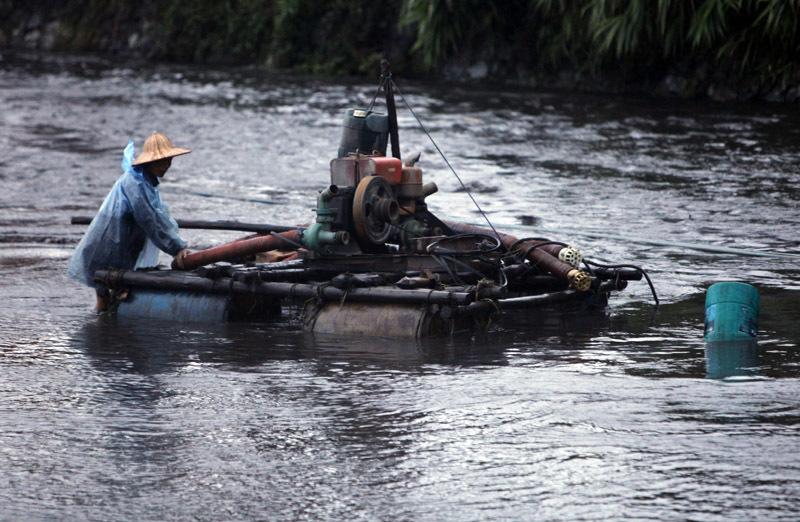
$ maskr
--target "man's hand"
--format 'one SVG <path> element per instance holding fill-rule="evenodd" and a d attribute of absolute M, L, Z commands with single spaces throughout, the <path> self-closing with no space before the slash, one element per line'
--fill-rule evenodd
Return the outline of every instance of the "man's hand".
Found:
<path fill-rule="evenodd" d="M 193 252 L 188 249 L 183 249 L 176 254 L 173 258 L 171 265 L 172 269 L 180 270 L 184 270 L 184 260 L 186 256 Z"/>

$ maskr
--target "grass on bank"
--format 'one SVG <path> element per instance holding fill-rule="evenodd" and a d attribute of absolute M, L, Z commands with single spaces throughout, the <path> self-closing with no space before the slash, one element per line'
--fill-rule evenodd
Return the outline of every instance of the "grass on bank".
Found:
<path fill-rule="evenodd" d="M 0 0 L 0 37 L 11 35 L 17 26 L 30 26 L 37 16 L 59 20 L 58 45 L 62 50 L 123 52 L 134 34 L 148 57 L 175 61 L 252 63 L 324 74 L 372 74 L 379 57 L 388 56 L 397 70 L 406 74 L 435 72 L 451 60 L 489 63 L 493 71 L 509 74 L 521 69 L 532 72 L 585 71 L 604 70 L 635 78 L 672 67 L 709 67 L 719 74 L 739 77 L 764 86 L 798 79 L 800 68 L 800 0 L 385 0 L 377 3 L 372 0 L 203 0 L 30 0 L 25 3 Z"/>

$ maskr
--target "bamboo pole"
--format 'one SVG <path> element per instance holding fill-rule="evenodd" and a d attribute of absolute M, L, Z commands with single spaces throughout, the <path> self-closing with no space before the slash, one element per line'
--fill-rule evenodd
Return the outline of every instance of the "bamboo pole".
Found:
<path fill-rule="evenodd" d="M 302 299 L 319 298 L 325 301 L 342 301 L 411 304 L 467 305 L 475 300 L 474 292 L 457 292 L 423 289 L 403 289 L 374 287 L 343 290 L 327 284 L 311 284 L 280 282 L 253 282 L 249 284 L 227 278 L 209 279 L 190 274 L 166 271 L 160 272 L 147 272 L 100 270 L 95 273 L 94 279 L 96 283 L 114 288 L 129 287 L 220 294 L 256 294 L 283 298 Z"/>
<path fill-rule="evenodd" d="M 178 219 L 177 222 L 179 227 L 183 229 L 224 230 L 251 232 L 267 235 L 273 232 L 285 232 L 299 229 L 303 227 L 248 223 L 229 220 L 210 221 L 204 220 L 192 220 Z M 90 216 L 71 216 L 71 225 L 89 225 L 93 218 Z"/>

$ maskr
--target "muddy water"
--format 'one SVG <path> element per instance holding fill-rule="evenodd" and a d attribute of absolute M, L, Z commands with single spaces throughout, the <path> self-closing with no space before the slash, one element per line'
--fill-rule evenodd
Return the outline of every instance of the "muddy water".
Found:
<path fill-rule="evenodd" d="M 328 162 L 336 151 L 342 110 L 369 103 L 375 84 L 323 80 L 242 70 L 157 66 L 69 56 L 2 55 L 0 70 L 0 520 L 22 519 L 359 519 L 380 520 L 591 519 L 796 520 L 800 515 L 800 354 L 800 268 L 796 257 L 750 257 L 647 244 L 642 239 L 730 247 L 759 252 L 800 252 L 800 153 L 796 106 L 725 105 L 491 88 L 398 83 L 497 228 L 519 236 L 545 236 L 576 244 L 594 261 L 638 264 L 648 269 L 663 304 L 655 310 L 647 285 L 637 282 L 613 300 L 605 313 L 560 317 L 535 315 L 495 325 L 492 331 L 412 343 L 370 339 L 313 338 L 288 321 L 283 327 L 129 322 L 90 316 L 91 292 L 65 278 L 66 263 L 84 228 L 69 225 L 70 216 L 93 214 L 118 175 L 123 146 L 158 129 L 194 152 L 175 161 L 161 192 L 176 217 L 288 224 L 310 221 L 315 194 L 326 184 Z M 702 338 L 704 291 L 721 280 L 749 281 L 762 295 L 758 349 L 707 355 Z M 420 150 L 425 177 L 442 188 L 429 202 L 438 215 L 480 224 L 480 217 L 408 112 L 400 113 L 402 151 Z M 236 237 L 227 232 L 185 232 L 192 248 L 205 248 Z"/>

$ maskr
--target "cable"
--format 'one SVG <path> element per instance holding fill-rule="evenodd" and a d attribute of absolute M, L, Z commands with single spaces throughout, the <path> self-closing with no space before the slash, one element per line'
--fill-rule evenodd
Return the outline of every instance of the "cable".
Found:
<path fill-rule="evenodd" d="M 459 265 L 481 277 L 481 279 L 488 279 L 484 274 L 475 268 L 453 257 L 449 256 L 438 256 L 444 259 L 451 261 L 456 264 Z"/>
<path fill-rule="evenodd" d="M 457 269 L 455 275 L 451 270 L 449 266 L 440 257 L 435 255 L 430 255 L 440 266 L 444 268 L 451 278 L 452 281 L 461 285 L 463 282 L 457 275 Z"/>
<path fill-rule="evenodd" d="M 500 240 L 500 236 L 486 214 L 484 212 L 464 183 L 447 158 L 441 150 L 420 119 L 405 98 L 402 92 L 397 86 L 390 76 L 388 80 L 399 95 L 403 102 L 412 114 L 420 126 L 420 127 L 430 140 L 451 171 L 457 179 L 474 204 L 499 240 Z"/>
<path fill-rule="evenodd" d="M 428 253 L 439 254 L 476 254 L 493 252 L 499 249 L 502 243 L 499 239 L 486 234 L 478 233 L 467 233 L 451 236 L 447 236 L 437 240 L 427 245 L 426 250 Z M 445 248 L 438 245 L 441 243 L 459 239 L 470 238 L 473 237 L 490 239 L 496 243 L 489 249 L 484 249 L 478 248 L 471 250 L 457 250 Z"/>
<path fill-rule="evenodd" d="M 419 237 L 427 237 L 414 232 L 413 232 L 401 226 L 396 224 L 388 223 L 388 225 L 392 228 L 394 228 L 406 233 L 410 236 Z"/>
<path fill-rule="evenodd" d="M 367 113 L 369 113 L 373 108 L 379 94 L 384 85 L 385 81 L 384 77 L 385 76 L 381 75 L 381 80 L 377 90 L 376 91 L 367 109 Z"/>
<path fill-rule="evenodd" d="M 629 264 L 609 265 L 605 265 L 585 259 L 583 261 L 585 265 L 590 266 L 595 266 L 601 268 L 617 269 L 618 268 L 630 268 L 640 271 L 647 281 L 654 299 L 655 301 L 655 305 L 659 306 L 660 302 L 657 296 L 656 291 L 649 276 L 646 271 L 642 268 L 638 266 Z"/>
<path fill-rule="evenodd" d="M 524 242 L 529 241 L 537 241 L 542 242 L 538 246 L 542 246 L 546 244 L 555 244 L 560 246 L 567 247 L 568 245 L 564 243 L 550 240 L 546 238 L 532 237 L 527 237 L 516 240 L 508 249 L 509 252 L 513 251 L 515 247 Z"/>
<path fill-rule="evenodd" d="M 509 282 L 508 278 L 505 272 L 505 270 L 502 266 L 498 268 L 498 272 L 502 277 L 502 281 L 501 288 L 504 288 L 508 286 Z"/>

